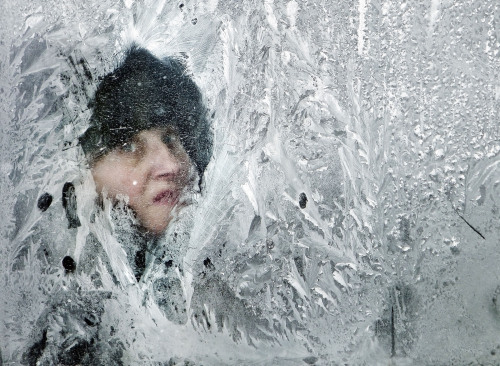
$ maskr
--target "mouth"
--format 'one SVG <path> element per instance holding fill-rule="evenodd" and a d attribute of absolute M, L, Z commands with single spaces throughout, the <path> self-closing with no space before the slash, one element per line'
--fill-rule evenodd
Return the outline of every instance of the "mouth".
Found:
<path fill-rule="evenodd" d="M 153 204 L 156 205 L 160 205 L 173 206 L 178 203 L 179 197 L 179 192 L 174 190 L 164 190 L 160 192 L 153 198 Z"/>

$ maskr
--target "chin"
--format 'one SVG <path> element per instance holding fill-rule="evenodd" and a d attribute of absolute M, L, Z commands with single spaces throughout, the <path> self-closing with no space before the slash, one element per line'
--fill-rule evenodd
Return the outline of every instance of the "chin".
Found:
<path fill-rule="evenodd" d="M 166 219 L 159 222 L 157 221 L 150 221 L 143 225 L 144 229 L 148 232 L 154 235 L 158 236 L 165 232 L 171 220 L 171 218 L 164 218 Z"/>
<path fill-rule="evenodd" d="M 136 216 L 139 223 L 145 231 L 152 234 L 157 236 L 162 234 L 167 228 L 172 219 L 172 208 L 163 206 L 157 206 L 149 210 L 136 210 Z"/>

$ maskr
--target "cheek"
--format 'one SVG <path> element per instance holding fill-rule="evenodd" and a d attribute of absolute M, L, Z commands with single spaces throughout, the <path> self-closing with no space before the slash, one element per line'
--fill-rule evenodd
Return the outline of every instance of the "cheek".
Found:
<path fill-rule="evenodd" d="M 100 192 L 106 191 L 111 198 L 115 198 L 119 195 L 124 195 L 128 196 L 131 202 L 135 202 L 142 193 L 144 188 L 144 184 L 134 170 L 123 168 L 124 167 L 115 166 L 111 169 L 105 165 L 103 166 L 97 166 L 92 172 L 96 186 L 97 191 Z"/>
<path fill-rule="evenodd" d="M 132 208 L 136 209 L 144 204 L 143 200 L 144 188 L 144 183 L 137 180 L 130 176 L 122 181 L 122 194 L 129 196 L 129 203 Z"/>
<path fill-rule="evenodd" d="M 146 180 L 144 174 L 141 174 L 140 169 L 125 169 L 120 176 L 120 187 L 121 193 L 128 195 L 131 201 L 134 199 L 139 198 L 143 195 L 146 189 Z"/>

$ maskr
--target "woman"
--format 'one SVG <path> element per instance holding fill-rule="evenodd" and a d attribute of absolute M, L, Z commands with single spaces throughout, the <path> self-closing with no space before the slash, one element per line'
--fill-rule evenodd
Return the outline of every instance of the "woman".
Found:
<path fill-rule="evenodd" d="M 197 172 L 199 184 L 211 155 L 211 139 L 210 128 L 205 117 L 206 113 L 199 90 L 178 61 L 173 59 L 159 60 L 144 49 L 132 46 L 122 65 L 104 77 L 95 95 L 91 125 L 80 139 L 81 144 L 89 162 L 98 193 L 115 201 L 125 199 L 135 215 L 142 230 L 157 236 L 164 231 L 171 219 L 175 207 L 182 205 L 182 192 L 192 187 Z"/>

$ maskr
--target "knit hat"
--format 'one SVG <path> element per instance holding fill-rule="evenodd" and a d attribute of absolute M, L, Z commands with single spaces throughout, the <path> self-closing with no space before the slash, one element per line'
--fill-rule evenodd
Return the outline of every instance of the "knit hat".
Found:
<path fill-rule="evenodd" d="M 128 141 L 136 134 L 143 130 L 154 128 L 170 126 L 176 127 L 181 141 L 192 162 L 196 165 L 201 178 L 212 154 L 212 133 L 206 116 L 206 112 L 199 89 L 193 81 L 186 73 L 185 67 L 178 60 L 171 58 L 160 60 L 144 49 L 133 45 L 128 52 L 122 65 L 104 77 L 98 87 L 94 97 L 90 104 L 92 111 L 90 126 L 78 140 L 89 160 L 94 160 L 120 145 Z"/>

